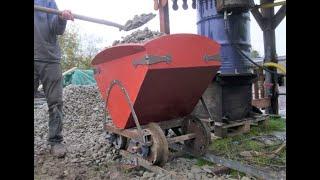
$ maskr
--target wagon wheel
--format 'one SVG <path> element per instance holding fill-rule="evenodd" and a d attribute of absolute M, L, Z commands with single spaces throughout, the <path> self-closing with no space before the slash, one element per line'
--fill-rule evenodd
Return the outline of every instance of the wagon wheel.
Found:
<path fill-rule="evenodd" d="M 195 133 L 195 138 L 193 139 L 184 141 L 184 145 L 186 150 L 191 153 L 195 156 L 200 156 L 204 154 L 208 148 L 208 147 L 210 143 L 211 136 L 210 129 L 208 126 L 195 116 L 189 115 L 184 118 L 181 129 L 183 134 Z"/>
<path fill-rule="evenodd" d="M 163 166 L 166 162 L 168 159 L 169 152 L 168 145 L 166 138 L 163 131 L 158 124 L 154 123 L 149 123 L 146 128 L 145 130 L 149 131 L 151 135 L 149 140 L 151 140 L 152 144 L 150 147 L 150 150 L 148 155 L 146 158 L 148 161 L 155 165 Z"/>
<path fill-rule="evenodd" d="M 116 149 L 125 149 L 125 148 L 127 144 L 127 138 L 123 136 L 113 133 L 109 134 L 109 132 L 105 132 L 110 135 L 108 136 L 113 136 L 112 141 L 109 143 L 112 143 Z M 106 105 L 104 108 L 104 114 L 103 125 L 105 125 L 108 121 L 108 114 L 106 110 Z"/>

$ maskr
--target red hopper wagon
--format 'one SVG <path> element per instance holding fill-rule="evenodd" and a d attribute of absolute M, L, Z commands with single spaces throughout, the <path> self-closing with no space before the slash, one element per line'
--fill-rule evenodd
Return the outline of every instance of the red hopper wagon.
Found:
<path fill-rule="evenodd" d="M 173 35 L 166 35 L 149 41 L 142 44 L 125 44 L 108 48 L 96 55 L 92 62 L 94 69 L 96 81 L 102 96 L 106 103 L 106 109 L 112 118 L 112 122 L 106 122 L 104 127 L 109 136 L 109 141 L 114 144 L 116 148 L 125 150 L 131 153 L 136 153 L 153 164 L 162 165 L 167 161 L 169 144 L 183 142 L 186 150 L 196 155 L 202 155 L 206 150 L 210 141 L 210 130 L 206 124 L 194 116 L 190 115 L 199 100 L 220 67 L 219 54 L 220 46 L 215 42 L 203 36 L 191 34 L 175 34 Z M 174 133 L 169 136 L 169 131 Z"/>

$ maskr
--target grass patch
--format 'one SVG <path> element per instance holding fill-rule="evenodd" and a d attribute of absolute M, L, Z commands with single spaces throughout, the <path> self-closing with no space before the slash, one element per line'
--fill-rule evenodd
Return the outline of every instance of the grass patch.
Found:
<path fill-rule="evenodd" d="M 286 124 L 285 119 L 281 118 L 276 118 L 278 119 L 273 118 L 271 119 L 269 119 L 269 123 L 267 127 L 266 128 L 267 131 L 285 131 L 286 129 Z"/>
<path fill-rule="evenodd" d="M 260 143 L 256 141 L 245 141 L 241 144 L 241 148 L 247 150 L 253 150 L 257 151 L 261 150 L 261 143 Z"/>
<path fill-rule="evenodd" d="M 269 153 L 273 151 L 279 147 L 279 144 L 271 145 L 265 144 L 259 141 L 253 140 L 253 137 L 268 135 L 275 131 L 286 131 L 286 126 L 285 119 L 279 118 L 271 118 L 268 122 L 267 126 L 254 126 L 256 127 L 251 126 L 251 129 L 249 133 L 232 137 L 229 137 L 215 140 L 210 146 L 210 149 L 217 155 L 223 155 L 224 157 L 239 161 L 245 162 L 249 162 L 251 164 L 263 165 L 267 165 L 284 166 L 286 161 L 286 151 L 284 150 L 277 156 L 275 158 L 271 158 L 265 155 L 259 155 L 253 156 L 249 158 L 246 158 L 240 155 L 241 152 L 246 151 L 264 153 Z"/>
<path fill-rule="evenodd" d="M 239 175 L 241 177 L 247 175 L 244 173 L 240 172 L 233 169 L 231 169 L 230 173 L 231 177 L 236 178 L 238 178 Z"/>
<path fill-rule="evenodd" d="M 183 156 L 181 157 L 188 159 L 194 159 L 194 157 L 188 154 L 183 154 Z"/>
<path fill-rule="evenodd" d="M 259 126 L 251 127 L 250 133 L 247 135 L 252 136 L 258 135 L 265 134 L 275 131 L 285 131 L 286 129 L 286 124 L 285 119 L 281 118 L 270 118 L 266 126 Z"/>
<path fill-rule="evenodd" d="M 41 180 L 40 176 L 38 175 L 34 175 L 34 180 Z"/>
<path fill-rule="evenodd" d="M 213 164 L 213 163 L 203 159 L 199 158 L 198 158 L 196 163 L 195 164 L 200 167 L 201 167 L 205 165 L 207 165 L 212 166 Z"/>

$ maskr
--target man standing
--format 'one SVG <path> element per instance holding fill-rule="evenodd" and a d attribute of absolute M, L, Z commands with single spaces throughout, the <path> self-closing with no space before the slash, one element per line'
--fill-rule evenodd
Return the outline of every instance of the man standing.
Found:
<path fill-rule="evenodd" d="M 61 51 L 58 43 L 57 36 L 63 34 L 66 28 L 67 20 L 74 20 L 71 11 L 65 10 L 59 15 L 49 14 L 38 11 L 34 11 L 34 93 L 36 94 L 39 85 L 39 81 L 42 83 L 49 110 L 49 125 L 48 142 L 51 146 L 51 153 L 55 156 L 60 157 L 64 157 L 66 153 L 66 148 L 62 143 L 63 139 L 62 132 L 63 123 L 62 125 L 63 116 L 62 112 L 63 100 L 62 102 L 63 82 L 62 71 L 60 62 L 61 58 Z M 54 0 L 34 0 L 34 4 L 37 5 L 50 8 L 57 9 L 57 6 Z"/>

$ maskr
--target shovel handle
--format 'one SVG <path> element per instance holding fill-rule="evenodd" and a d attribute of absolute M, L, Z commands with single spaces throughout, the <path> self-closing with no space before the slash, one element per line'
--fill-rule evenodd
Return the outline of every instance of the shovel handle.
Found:
<path fill-rule="evenodd" d="M 103 24 L 104 25 L 116 27 L 120 29 L 124 29 L 124 26 L 116 23 L 101 19 L 98 19 L 85 16 L 76 14 L 73 14 L 74 18 L 77 19 L 82 20 L 99 24 Z M 63 12 L 55 9 L 49 8 L 48 8 L 40 6 L 34 5 L 34 10 L 40 11 L 42 12 L 54 14 L 59 15 Z"/>

